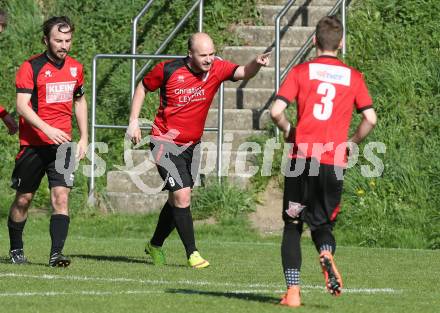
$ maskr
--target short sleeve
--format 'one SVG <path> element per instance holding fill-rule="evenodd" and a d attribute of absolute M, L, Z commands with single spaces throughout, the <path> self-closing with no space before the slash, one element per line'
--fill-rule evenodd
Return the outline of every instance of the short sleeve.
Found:
<path fill-rule="evenodd" d="M 221 58 L 216 58 L 215 62 L 218 64 L 219 72 L 218 70 L 220 80 L 223 81 L 229 80 L 234 81 L 233 77 L 239 65 L 229 61 L 220 59 Z"/>
<path fill-rule="evenodd" d="M 160 87 L 162 85 L 164 77 L 164 62 L 160 62 L 162 63 L 157 64 L 150 72 L 145 75 L 142 81 L 143 85 L 146 89 L 150 91 L 154 91 Z"/>
<path fill-rule="evenodd" d="M 360 78 L 358 85 L 355 92 L 355 103 L 358 114 L 359 113 L 367 109 L 372 108 L 372 100 L 369 94 L 368 89 L 364 80 L 363 75 L 361 75 Z"/>
<path fill-rule="evenodd" d="M 74 97 L 78 98 L 83 96 L 85 94 L 84 85 L 84 76 L 83 67 L 82 64 L 79 68 L 77 81 L 74 92 Z"/>
<path fill-rule="evenodd" d="M 288 74 L 286 78 L 283 83 L 282 83 L 278 92 L 275 98 L 275 99 L 279 99 L 284 101 L 288 104 L 292 103 L 296 98 L 298 94 L 299 87 L 298 78 L 298 72 L 294 67 Z"/>
<path fill-rule="evenodd" d="M 30 62 L 26 61 L 20 67 L 16 74 L 16 93 L 28 93 L 32 94 L 33 88 L 34 90 L 33 71 Z"/>

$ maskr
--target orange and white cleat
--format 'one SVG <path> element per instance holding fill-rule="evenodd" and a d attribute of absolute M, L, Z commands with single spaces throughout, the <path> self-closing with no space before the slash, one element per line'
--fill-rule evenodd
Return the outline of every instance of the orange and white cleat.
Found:
<path fill-rule="evenodd" d="M 280 306 L 281 305 L 292 307 L 299 307 L 301 306 L 301 302 L 300 287 L 298 286 L 292 286 L 287 289 L 287 291 L 283 296 L 280 302 Z"/>
<path fill-rule="evenodd" d="M 319 257 L 320 262 L 325 279 L 325 284 L 327 289 L 331 295 L 336 296 L 340 296 L 342 292 L 343 283 L 342 282 L 342 278 L 337 269 L 331 252 L 327 251 L 322 251 Z"/>

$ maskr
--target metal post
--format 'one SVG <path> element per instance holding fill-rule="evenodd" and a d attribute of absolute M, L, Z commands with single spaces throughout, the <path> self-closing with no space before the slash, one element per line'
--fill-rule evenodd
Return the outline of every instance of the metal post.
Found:
<path fill-rule="evenodd" d="M 282 10 L 280 11 L 276 17 L 275 26 L 275 91 L 274 96 L 278 93 L 280 85 L 280 23 L 281 19 L 295 2 L 297 0 L 289 0 L 284 6 Z M 279 127 L 275 127 L 276 140 L 279 141 L 279 136 L 280 132 L 278 128 Z"/>
<path fill-rule="evenodd" d="M 224 84 L 223 82 L 220 86 L 219 106 L 218 107 L 218 122 L 217 143 L 217 173 L 218 183 L 221 183 L 222 179 L 222 156 L 223 134 L 223 128 L 224 108 L 223 110 L 224 102 Z"/>
<path fill-rule="evenodd" d="M 275 28 L 276 32 L 275 37 L 275 95 L 278 93 L 280 85 L 280 23 L 281 15 L 279 15 L 276 19 L 276 24 Z M 279 141 L 279 137 L 280 131 L 278 127 L 275 127 L 275 135 L 277 143 Z"/>
<path fill-rule="evenodd" d="M 199 6 L 199 18 L 198 31 L 201 32 L 203 31 L 203 11 L 204 5 L 203 0 L 201 0 Z"/>
<path fill-rule="evenodd" d="M 345 60 L 346 52 L 346 0 L 344 0 L 342 1 L 341 12 L 343 28 L 343 34 L 342 51 L 342 55 Z"/>
<path fill-rule="evenodd" d="M 96 77 L 97 57 L 95 56 L 92 62 L 92 113 L 91 120 L 92 118 L 91 127 L 91 162 L 90 183 L 89 198 L 88 200 L 89 204 L 94 205 L 95 199 L 94 200 L 95 178 L 95 134 L 96 112 Z"/>
<path fill-rule="evenodd" d="M 132 25 L 132 54 L 136 54 L 137 38 L 137 24 L 139 20 L 146 12 L 149 8 L 153 2 L 155 0 L 150 0 L 139 13 L 133 20 Z M 131 71 L 131 97 L 133 97 L 135 89 L 136 79 L 136 60 L 134 59 L 132 60 Z"/>

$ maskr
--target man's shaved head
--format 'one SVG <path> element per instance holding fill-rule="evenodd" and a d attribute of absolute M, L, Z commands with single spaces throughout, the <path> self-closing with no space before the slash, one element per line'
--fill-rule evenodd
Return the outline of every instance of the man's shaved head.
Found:
<path fill-rule="evenodd" d="M 209 35 L 203 32 L 199 32 L 191 35 L 188 40 L 188 55 L 190 60 L 189 65 L 193 71 L 198 72 L 207 72 L 209 71 L 214 60 L 215 54 L 215 47 L 213 41 Z"/>

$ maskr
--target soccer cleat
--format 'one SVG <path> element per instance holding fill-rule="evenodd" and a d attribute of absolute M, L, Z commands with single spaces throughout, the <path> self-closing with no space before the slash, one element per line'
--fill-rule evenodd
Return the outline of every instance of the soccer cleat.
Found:
<path fill-rule="evenodd" d="M 301 302 L 300 287 L 298 286 L 292 286 L 287 289 L 287 291 L 283 296 L 280 302 L 280 306 L 281 305 L 292 307 L 299 307 L 301 306 Z"/>
<path fill-rule="evenodd" d="M 26 264 L 27 262 L 27 260 L 24 254 L 24 250 L 22 249 L 14 249 L 9 252 L 10 259 L 11 263 L 16 264 Z"/>
<path fill-rule="evenodd" d="M 325 279 L 326 287 L 330 294 L 334 296 L 338 296 L 341 294 L 343 285 L 342 282 L 342 278 L 337 269 L 332 255 L 329 251 L 322 251 L 320 255 L 320 262 Z"/>
<path fill-rule="evenodd" d="M 155 246 L 148 242 L 145 247 L 145 253 L 151 256 L 152 260 L 154 265 L 164 265 L 166 262 L 165 255 L 163 251 L 162 247 Z"/>
<path fill-rule="evenodd" d="M 53 254 L 52 254 L 49 260 L 49 266 L 52 267 L 67 267 L 69 266 L 71 262 L 70 258 L 67 257 L 60 253 L 55 253 Z"/>
<path fill-rule="evenodd" d="M 209 266 L 210 265 L 208 261 L 202 258 L 199 252 L 198 251 L 194 251 L 190 256 L 188 260 L 188 265 L 193 268 L 196 269 L 204 268 Z"/>

